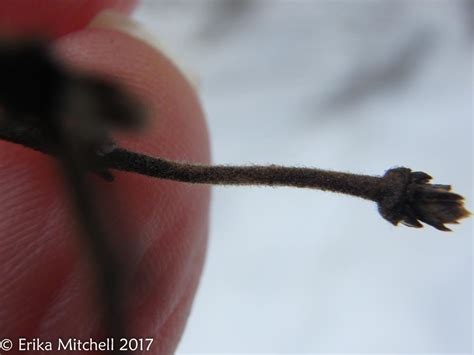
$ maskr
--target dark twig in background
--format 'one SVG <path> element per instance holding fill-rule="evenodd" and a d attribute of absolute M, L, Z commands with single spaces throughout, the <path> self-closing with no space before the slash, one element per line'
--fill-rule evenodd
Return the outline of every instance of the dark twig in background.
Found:
<path fill-rule="evenodd" d="M 112 85 L 100 79 L 74 75 L 57 63 L 53 55 L 41 42 L 32 40 L 24 42 L 12 42 L 0 43 L 0 65 L 2 72 L 2 84 L 0 88 L 0 98 L 3 110 L 0 120 L 0 126 L 8 132 L 8 127 L 16 127 L 16 135 L 40 140 L 42 146 L 48 146 L 48 152 L 57 156 L 79 223 L 81 240 L 89 254 L 97 278 L 96 282 L 103 310 L 104 329 L 106 337 L 118 339 L 126 335 L 123 308 L 123 266 L 115 252 L 98 213 L 94 199 L 95 194 L 93 187 L 87 180 L 85 174 L 94 164 L 95 153 L 111 144 L 100 121 L 94 122 L 98 114 L 110 113 L 115 106 L 92 105 L 97 100 L 104 102 L 115 101 L 120 94 Z M 80 106 L 93 107 L 99 112 L 89 111 L 87 117 L 78 121 L 77 116 L 81 113 Z M 106 171 L 97 170 L 102 176 L 107 177 Z M 76 117 L 76 120 L 68 120 L 69 116 Z M 124 353 L 114 349 L 115 353 Z M 126 98 L 119 103 L 127 102 Z"/>
<path fill-rule="evenodd" d="M 86 165 L 81 162 L 82 158 L 74 150 L 70 143 L 73 139 L 62 133 L 60 129 L 54 129 L 56 133 L 58 150 L 58 157 L 65 179 L 70 191 L 70 195 L 76 211 L 80 227 L 82 228 L 81 235 L 97 274 L 97 281 L 100 291 L 101 303 L 104 307 L 104 320 L 107 333 L 107 337 L 115 338 L 117 343 L 120 338 L 126 336 L 125 324 L 123 318 L 123 280 L 124 270 L 122 265 L 110 244 L 111 238 L 108 237 L 103 224 L 98 215 L 93 198 L 93 186 L 85 179 Z M 116 349 L 115 354 L 123 353 Z M 53 124 L 49 132 L 53 131 Z"/>

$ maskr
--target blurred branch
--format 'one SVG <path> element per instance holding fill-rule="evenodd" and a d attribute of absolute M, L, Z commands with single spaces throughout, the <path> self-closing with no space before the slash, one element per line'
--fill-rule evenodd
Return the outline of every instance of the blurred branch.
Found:
<path fill-rule="evenodd" d="M 93 163 L 97 151 L 110 150 L 110 140 L 106 129 L 111 126 L 133 126 L 140 117 L 140 113 L 133 100 L 115 85 L 96 77 L 78 73 L 65 68 L 56 58 L 45 43 L 37 39 L 11 40 L 0 41 L 0 68 L 2 80 L 0 84 L 0 126 L 7 132 L 22 140 L 27 147 L 29 142 L 44 148 L 58 159 L 64 177 L 79 221 L 79 235 L 84 246 L 89 255 L 97 277 L 96 283 L 100 294 L 99 311 L 103 310 L 102 319 L 107 337 L 118 339 L 126 335 L 123 310 L 124 303 L 123 290 L 124 268 L 100 218 L 94 199 L 95 195 L 91 184 L 87 182 L 85 175 Z M 98 173 L 107 176 L 106 172 L 99 169 Z M 116 349 L 114 353 L 123 353 Z"/>
<path fill-rule="evenodd" d="M 242 19 L 249 15 L 255 16 L 259 3 L 252 0 L 220 0 L 218 1 L 212 1 L 208 3 L 209 10 L 207 13 L 205 22 L 197 34 L 197 38 L 200 39 L 211 42 L 216 40 L 226 35 L 234 29 L 238 29 L 238 25 L 242 23 Z"/>
<path fill-rule="evenodd" d="M 374 65 L 366 66 L 362 65 L 355 73 L 345 80 L 345 84 L 340 89 L 333 93 L 324 105 L 328 109 L 338 109 L 352 106 L 364 100 L 373 95 L 378 94 L 384 91 L 400 88 L 412 78 L 434 45 L 435 41 L 435 36 L 433 32 L 420 31 L 407 41 L 403 46 L 392 53 L 391 57 L 386 60 L 380 61 Z"/>

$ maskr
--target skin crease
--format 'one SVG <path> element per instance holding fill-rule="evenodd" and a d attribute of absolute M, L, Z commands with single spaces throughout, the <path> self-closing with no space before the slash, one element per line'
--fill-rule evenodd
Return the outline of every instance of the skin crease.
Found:
<path fill-rule="evenodd" d="M 0 268 L 0 335 L 14 339 L 19 337 L 48 339 L 100 337 L 104 332 L 100 327 L 100 313 L 93 269 L 82 246 L 60 175 L 52 158 L 7 142 L 0 141 Z M 208 227 L 209 188 L 153 179 L 115 171 L 116 182 L 108 183 L 94 176 L 89 177 L 97 188 L 101 209 L 107 215 L 115 246 L 127 263 L 126 314 L 129 336 L 155 338 L 149 354 L 168 354 L 174 352 L 183 331 L 200 276 L 205 255 Z M 64 36 L 55 42 L 57 53 L 69 66 L 103 74 L 117 80 L 145 103 L 149 111 L 147 126 L 140 132 L 117 135 L 119 144 L 130 149 L 167 158 L 209 163 L 209 145 L 204 117 L 196 94 L 184 77 L 167 58 L 149 46 L 125 34 L 112 30 L 87 28 Z M 60 1 L 50 1 L 52 13 Z M 95 4 L 109 2 L 90 1 Z M 17 353 L 15 347 L 9 354 Z"/>

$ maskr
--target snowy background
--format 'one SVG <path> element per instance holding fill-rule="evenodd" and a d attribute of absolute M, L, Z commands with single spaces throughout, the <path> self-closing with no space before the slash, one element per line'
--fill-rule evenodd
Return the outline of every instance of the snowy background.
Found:
<path fill-rule="evenodd" d="M 214 163 L 273 163 L 317 167 L 379 175 L 392 166 L 405 166 L 431 173 L 439 183 L 451 183 L 457 192 L 466 196 L 468 208 L 473 211 L 473 126 L 473 1 L 458 0 L 381 0 L 377 1 L 257 0 L 145 0 L 134 17 L 147 26 L 198 79 L 199 92 L 208 118 Z M 349 352 L 472 353 L 472 219 L 463 221 L 450 235 L 428 227 L 421 230 L 392 226 L 379 217 L 374 204 L 353 198 L 307 190 L 258 188 L 214 188 L 213 193 L 210 245 L 203 279 L 178 353 L 298 353 Z"/>

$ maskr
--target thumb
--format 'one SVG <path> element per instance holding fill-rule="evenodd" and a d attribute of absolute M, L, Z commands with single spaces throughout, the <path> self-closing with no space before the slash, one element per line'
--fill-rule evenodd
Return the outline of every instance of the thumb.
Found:
<path fill-rule="evenodd" d="M 13 144 L 0 141 L 0 235 L 0 291 L 1 313 L 0 334 L 15 339 L 19 337 L 47 339 L 55 341 L 59 338 L 94 338 L 102 334 L 99 307 L 89 260 L 78 239 L 73 217 L 54 169 L 54 159 Z M 182 333 L 202 269 L 207 239 L 209 190 L 205 187 L 152 179 L 128 173 L 114 172 L 116 179 L 113 183 L 98 182 L 100 189 L 114 194 L 114 202 L 123 211 L 119 217 L 130 232 L 124 234 L 139 256 L 131 270 L 133 282 L 127 290 L 126 320 L 130 336 L 155 338 L 149 353 L 172 353 Z M 168 58 L 149 45 L 123 32 L 102 28 L 90 28 L 62 37 L 57 43 L 58 54 L 69 64 L 80 69 L 91 70 L 118 80 L 147 104 L 150 114 L 146 131 L 136 137 L 125 136 L 119 137 L 119 145 L 137 151 L 168 158 L 207 163 L 209 159 L 208 137 L 202 111 L 195 92 L 180 72 Z"/>

